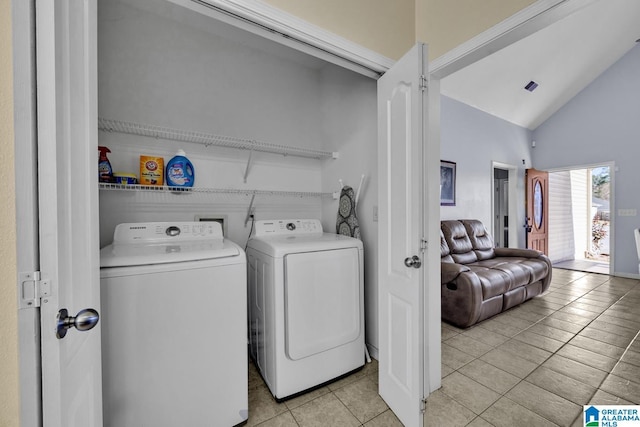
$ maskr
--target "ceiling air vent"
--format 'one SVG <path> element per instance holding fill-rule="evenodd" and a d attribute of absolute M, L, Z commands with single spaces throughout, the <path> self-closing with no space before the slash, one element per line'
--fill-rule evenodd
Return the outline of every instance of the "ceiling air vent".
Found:
<path fill-rule="evenodd" d="M 534 82 L 535 81 L 531 81 L 523 88 L 530 92 L 532 92 L 538 87 L 538 83 Z"/>

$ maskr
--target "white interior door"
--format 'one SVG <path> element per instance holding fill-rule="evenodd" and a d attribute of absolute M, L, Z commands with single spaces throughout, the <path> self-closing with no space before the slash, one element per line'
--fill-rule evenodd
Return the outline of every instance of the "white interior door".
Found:
<path fill-rule="evenodd" d="M 41 318 L 43 415 L 44 427 L 102 426 L 100 336 L 100 325 L 86 332 L 70 329 L 63 340 L 56 337 L 57 314 L 64 307 L 72 317 L 85 308 L 99 309 L 99 261 L 97 163 L 97 2 L 93 0 L 36 0 L 37 103 L 40 269 L 48 295 L 42 298 Z"/>
<path fill-rule="evenodd" d="M 380 342 L 379 361 L 379 393 L 406 427 L 422 426 L 421 402 L 424 395 L 424 269 L 419 263 L 423 263 L 424 213 L 423 196 L 425 192 L 423 169 L 423 150 L 425 143 L 427 94 L 426 90 L 427 56 L 425 45 L 419 43 L 378 80 L 378 103 L 379 243 L 379 338 Z"/>

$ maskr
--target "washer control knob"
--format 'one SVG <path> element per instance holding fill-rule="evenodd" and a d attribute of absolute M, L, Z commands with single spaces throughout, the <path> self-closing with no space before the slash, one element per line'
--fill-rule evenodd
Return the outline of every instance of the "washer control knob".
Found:
<path fill-rule="evenodd" d="M 172 237 L 177 236 L 179 235 L 181 231 L 179 227 L 175 226 L 169 226 L 165 231 L 168 236 Z"/>

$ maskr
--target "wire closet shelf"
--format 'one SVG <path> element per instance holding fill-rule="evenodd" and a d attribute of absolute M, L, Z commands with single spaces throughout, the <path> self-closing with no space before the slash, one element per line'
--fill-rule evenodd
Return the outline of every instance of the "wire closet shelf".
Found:
<path fill-rule="evenodd" d="M 338 159 L 338 153 L 275 144 L 242 138 L 205 133 L 197 131 L 183 130 L 147 124 L 136 123 L 104 118 L 98 118 L 98 129 L 102 131 L 123 133 L 133 135 L 200 144 L 208 147 L 214 146 L 278 154 L 286 156 L 293 156 L 318 159 Z"/>
<path fill-rule="evenodd" d="M 153 185 L 126 184 L 104 183 L 99 183 L 99 190 L 106 190 L 131 191 L 143 191 L 157 193 L 171 193 L 178 194 L 182 193 L 205 194 L 213 195 L 217 194 L 222 195 L 251 196 L 273 196 L 302 198 L 309 198 L 336 197 L 336 193 L 310 192 L 284 191 L 258 190 L 228 189 L 203 188 L 199 187 L 188 188 Z"/>

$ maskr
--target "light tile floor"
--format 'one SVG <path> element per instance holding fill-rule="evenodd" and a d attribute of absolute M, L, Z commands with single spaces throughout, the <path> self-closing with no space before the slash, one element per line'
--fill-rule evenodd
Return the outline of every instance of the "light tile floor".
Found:
<path fill-rule="evenodd" d="M 582 426 L 582 404 L 640 404 L 640 281 L 574 271 L 554 269 L 551 287 L 546 293 L 506 312 L 464 330 L 442 323 L 442 387 L 428 398 L 424 426 L 507 426 Z M 283 403 L 276 403 L 254 367 L 250 364 L 249 387 L 249 426 L 274 427 L 343 426 L 392 427 L 402 425 L 377 393 L 377 364 L 375 360 L 362 370 L 335 383 Z"/>
<path fill-rule="evenodd" d="M 553 264 L 553 268 L 554 267 L 562 269 L 574 270 L 593 273 L 608 274 L 610 270 L 609 263 L 595 260 L 586 259 L 582 260 L 573 260 L 565 261 Z"/>

